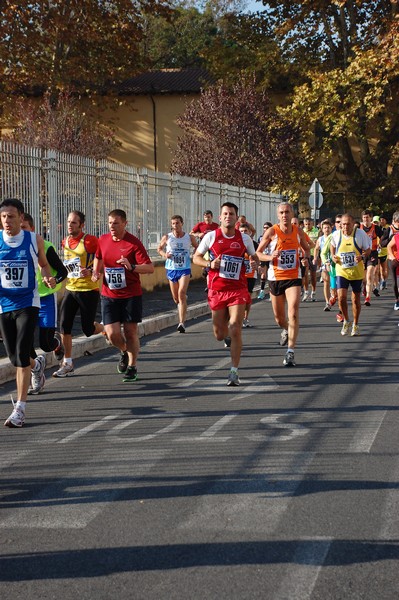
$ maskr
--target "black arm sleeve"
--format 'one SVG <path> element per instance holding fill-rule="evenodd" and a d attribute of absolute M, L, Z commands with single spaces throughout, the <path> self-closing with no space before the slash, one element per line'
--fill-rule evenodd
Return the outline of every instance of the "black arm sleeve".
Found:
<path fill-rule="evenodd" d="M 46 253 L 46 257 L 49 264 L 52 268 L 56 270 L 55 280 L 57 284 L 64 280 L 67 276 L 68 273 L 66 268 L 59 257 L 55 250 L 52 246 L 49 246 Z"/>
<path fill-rule="evenodd" d="M 381 237 L 380 238 L 380 244 L 381 248 L 386 248 L 390 240 L 391 236 L 390 237 L 391 230 L 390 228 L 386 228 L 383 232 Z"/>

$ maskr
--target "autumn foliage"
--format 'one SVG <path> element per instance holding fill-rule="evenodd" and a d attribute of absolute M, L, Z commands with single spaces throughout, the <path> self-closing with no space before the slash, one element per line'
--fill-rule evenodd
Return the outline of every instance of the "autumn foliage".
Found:
<path fill-rule="evenodd" d="M 36 147 L 47 149 L 54 149 L 62 152 L 81 155 L 97 159 L 103 159 L 108 157 L 116 145 L 115 137 L 111 128 L 101 123 L 92 116 L 85 113 L 79 100 L 66 91 L 59 95 L 55 105 L 50 101 L 50 93 L 46 93 L 43 99 L 39 102 L 18 101 L 14 111 L 14 118 L 18 124 L 10 133 L 3 135 L 3 139 L 10 140 Z"/>
<path fill-rule="evenodd" d="M 298 167 L 298 153 L 299 135 L 295 127 L 279 116 L 272 107 L 266 94 L 257 91 L 254 83 L 242 79 L 231 88 L 222 83 L 202 92 L 200 100 L 190 104 L 179 120 L 179 125 L 185 132 L 179 139 L 171 170 L 182 175 L 208 179 L 233 185 L 264 190 L 277 187 L 281 188 L 286 184 L 294 167 Z"/>

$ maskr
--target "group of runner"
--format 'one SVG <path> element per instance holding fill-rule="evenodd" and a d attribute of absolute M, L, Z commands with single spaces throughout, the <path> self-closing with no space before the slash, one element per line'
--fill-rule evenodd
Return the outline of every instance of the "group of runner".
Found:
<path fill-rule="evenodd" d="M 242 216 L 238 217 L 238 206 L 226 201 L 221 207 L 218 223 L 214 223 L 211 211 L 205 211 L 204 220 L 186 234 L 183 229 L 183 219 L 179 214 L 171 217 L 171 231 L 163 236 L 157 252 L 166 259 L 165 268 L 179 316 L 178 332 L 186 333 L 187 291 L 191 274 L 191 248 L 195 249 L 193 263 L 203 268 L 207 278 L 208 301 L 211 309 L 214 335 L 230 349 L 231 365 L 227 380 L 227 386 L 238 386 L 240 382 L 238 371 L 242 348 L 242 328 L 249 325 L 248 317 L 251 304 L 251 297 L 258 270 L 261 274 L 260 299 L 268 281 L 274 318 L 281 330 L 279 344 L 287 347 L 283 361 L 285 367 L 295 367 L 295 349 L 299 328 L 299 304 L 308 299 L 305 276 L 310 273 L 311 299 L 316 299 L 313 277 L 320 259 L 323 276 L 326 305 L 330 307 L 337 299 L 342 317 L 341 335 L 359 335 L 359 320 L 363 282 L 366 289 L 365 304 L 370 305 L 370 293 L 375 290 L 375 269 L 378 264 L 378 245 L 385 247 L 395 281 L 395 308 L 399 309 L 397 278 L 399 271 L 399 212 L 394 214 L 392 226 L 379 226 L 369 211 L 363 211 L 361 224 L 356 224 L 352 215 L 337 215 L 333 232 L 331 222 L 323 221 L 320 232 L 308 218 L 301 228 L 289 203 L 281 203 L 277 209 L 277 224 L 266 222 L 258 244 L 252 240 L 256 229 Z M 142 293 L 140 275 L 153 273 L 154 266 L 140 240 L 127 231 L 127 219 L 124 210 L 112 210 L 108 216 L 109 233 L 97 238 L 84 232 L 85 216 L 79 211 L 72 211 L 68 216 L 66 237 L 63 241 L 63 261 L 59 259 L 53 246 L 34 232 L 34 224 L 19 200 L 7 199 L 0 204 L 2 230 L 0 234 L 0 329 L 10 361 L 16 368 L 17 401 L 5 425 L 11 427 L 24 426 L 27 395 L 39 393 L 44 384 L 45 356 L 36 356 L 33 345 L 36 322 L 40 313 L 40 345 L 45 352 L 53 351 L 60 364 L 53 377 L 66 377 L 74 373 L 72 357 L 72 328 L 76 314 L 80 310 L 83 333 L 88 336 L 101 332 L 120 352 L 117 368 L 125 383 L 137 380 L 137 361 L 139 350 L 138 324 L 142 318 Z M 65 277 L 67 282 L 60 309 L 60 335 L 55 331 L 57 319 L 56 291 Z M 349 285 L 352 292 L 352 321 L 349 317 L 348 296 Z M 100 294 L 102 323 L 95 321 Z"/>
<path fill-rule="evenodd" d="M 108 214 L 109 233 L 98 238 L 84 232 L 85 215 L 79 211 L 72 211 L 68 216 L 66 237 L 63 241 L 63 262 L 59 259 L 53 246 L 34 231 L 33 219 L 25 213 L 23 204 L 18 199 L 5 199 L 0 204 L 1 229 L 0 234 L 0 330 L 8 357 L 16 369 L 17 400 L 10 415 L 3 424 L 8 427 L 22 427 L 25 422 L 25 413 L 28 394 L 38 394 L 44 385 L 45 355 L 36 357 L 34 349 L 35 328 L 39 317 L 39 344 L 45 352 L 53 351 L 60 364 L 53 377 L 66 377 L 74 373 L 72 354 L 72 329 L 76 315 L 80 311 L 82 332 L 88 337 L 96 333 L 103 333 L 120 352 L 117 370 L 122 374 L 124 383 L 137 380 L 136 363 L 139 351 L 138 323 L 142 320 L 142 292 L 140 275 L 154 272 L 154 267 L 141 241 L 127 231 L 127 219 L 124 210 L 115 209 Z M 57 303 L 55 294 L 59 285 L 65 277 L 67 281 L 60 308 L 60 323 L 61 335 L 55 332 L 57 321 Z M 102 323 L 95 322 L 100 293 L 100 279 L 102 275 L 101 302 Z"/>

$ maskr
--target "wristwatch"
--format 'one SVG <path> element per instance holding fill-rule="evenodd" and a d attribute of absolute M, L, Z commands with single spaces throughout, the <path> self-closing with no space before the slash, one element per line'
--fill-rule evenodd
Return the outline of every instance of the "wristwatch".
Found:
<path fill-rule="evenodd" d="M 206 266 L 207 268 L 211 268 L 211 263 L 212 262 L 208 261 Z"/>

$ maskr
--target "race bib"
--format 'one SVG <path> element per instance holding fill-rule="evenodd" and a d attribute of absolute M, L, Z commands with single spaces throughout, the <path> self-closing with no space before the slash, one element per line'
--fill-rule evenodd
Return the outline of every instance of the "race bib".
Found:
<path fill-rule="evenodd" d="M 278 268 L 284 270 L 296 269 L 297 263 L 297 253 L 295 249 L 290 250 L 282 250 L 278 258 Z"/>
<path fill-rule="evenodd" d="M 228 255 L 222 255 L 221 259 L 219 272 L 219 276 L 223 278 L 230 279 L 238 280 L 240 277 L 241 269 L 243 262 L 243 257 L 236 257 Z"/>
<path fill-rule="evenodd" d="M 174 264 L 174 268 L 175 270 L 182 269 L 186 268 L 187 260 L 187 253 L 185 250 L 181 250 L 175 249 L 173 253 L 173 255 L 172 259 Z"/>
<path fill-rule="evenodd" d="M 1 285 L 3 289 L 24 289 L 28 288 L 29 279 L 28 274 L 28 260 L 5 260 L 0 262 L 0 271 Z"/>
<path fill-rule="evenodd" d="M 356 253 L 354 252 L 342 252 L 344 253 L 340 253 L 341 266 L 344 268 L 352 268 L 356 266 L 355 259 Z"/>
<path fill-rule="evenodd" d="M 79 257 L 75 257 L 73 258 L 64 260 L 64 265 L 68 272 L 67 278 L 78 278 L 81 276 L 80 271 L 80 259 Z"/>
<path fill-rule="evenodd" d="M 245 270 L 246 274 L 248 274 L 252 273 L 252 269 L 250 264 L 250 260 L 245 259 L 244 262 Z"/>
<path fill-rule="evenodd" d="M 107 282 L 109 289 L 113 290 L 117 289 L 121 289 L 126 287 L 126 273 L 124 267 L 105 267 L 105 278 Z"/>

